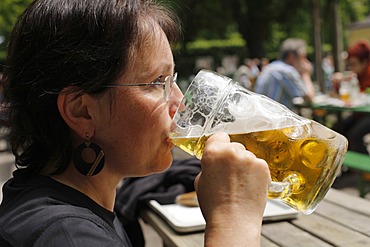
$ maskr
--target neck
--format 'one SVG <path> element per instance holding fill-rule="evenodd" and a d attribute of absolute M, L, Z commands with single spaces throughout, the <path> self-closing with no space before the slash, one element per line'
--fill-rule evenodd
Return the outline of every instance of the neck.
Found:
<path fill-rule="evenodd" d="M 102 171 L 98 174 L 94 176 L 86 176 L 79 173 L 72 164 L 63 174 L 52 176 L 52 178 L 59 182 L 64 184 L 77 190 L 89 197 L 93 200 L 98 204 L 108 210 L 113 212 L 114 205 L 116 192 L 116 188 L 118 184 L 119 180 L 117 178 L 117 182 L 106 174 L 106 172 Z"/>

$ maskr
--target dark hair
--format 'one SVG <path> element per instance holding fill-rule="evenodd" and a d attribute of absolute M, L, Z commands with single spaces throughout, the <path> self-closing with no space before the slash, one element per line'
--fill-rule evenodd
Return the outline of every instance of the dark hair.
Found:
<path fill-rule="evenodd" d="M 175 42 L 179 29 L 178 20 L 170 9 L 158 3 L 154 0 L 35 0 L 20 17 L 13 31 L 9 47 L 4 82 L 4 93 L 11 130 L 11 145 L 16 158 L 16 162 L 19 167 L 27 167 L 31 172 L 36 173 L 44 172 L 51 169 L 51 174 L 62 173 L 71 161 L 72 145 L 70 130 L 60 115 L 57 106 L 58 93 L 64 88 L 74 84 L 79 92 L 98 95 L 105 90 L 103 85 L 112 84 L 127 68 L 134 52 L 146 45 L 148 36 L 154 35 L 155 29 L 147 29 L 147 24 L 158 25 L 163 29 L 171 43 Z"/>
<path fill-rule="evenodd" d="M 346 58 L 355 57 L 357 58 L 362 62 L 366 60 L 370 60 L 370 46 L 368 42 L 364 40 L 362 40 L 354 44 L 348 48 L 348 57 Z"/>

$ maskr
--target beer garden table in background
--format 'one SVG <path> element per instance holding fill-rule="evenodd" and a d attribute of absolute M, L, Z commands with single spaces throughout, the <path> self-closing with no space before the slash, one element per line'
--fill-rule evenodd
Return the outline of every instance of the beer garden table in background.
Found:
<path fill-rule="evenodd" d="M 303 103 L 302 101 L 294 102 L 294 105 L 299 115 L 302 115 L 302 109 L 312 109 L 312 119 L 316 120 L 322 124 L 327 125 L 324 118 L 330 114 L 335 114 L 338 122 L 342 121 L 344 113 L 357 113 L 370 114 L 370 103 L 357 104 L 352 106 L 346 105 L 338 99 L 330 97 L 327 97 L 323 100 L 316 100 L 314 99 L 313 103 Z M 322 99 L 324 97 L 320 96 Z"/>
<path fill-rule="evenodd" d="M 369 95 L 362 94 L 358 97 L 357 102 L 351 106 L 345 103 L 339 99 L 324 95 L 317 96 L 312 103 L 304 103 L 300 100 L 293 102 L 299 115 L 306 115 L 302 112 L 304 108 L 305 109 L 311 109 L 311 118 L 330 128 L 336 123 L 340 126 L 341 122 L 345 116 L 353 113 L 358 114 L 366 115 L 370 116 L 370 100 Z M 365 184 L 370 184 L 363 178 L 363 173 L 369 173 L 368 163 L 369 165 L 369 157 L 361 157 L 364 155 L 353 151 L 351 153 L 347 153 L 343 166 L 347 168 L 342 170 L 350 169 L 355 170 L 358 174 L 358 188 L 360 196 L 364 196 L 368 191 L 365 192 Z M 335 120 L 329 120 L 328 116 L 334 114 L 335 114 Z"/>
<path fill-rule="evenodd" d="M 335 189 L 331 189 L 318 207 L 315 212 L 310 215 L 299 215 L 296 219 L 264 223 L 262 227 L 262 232 L 261 247 L 275 247 L 280 246 L 293 247 L 312 247 L 338 246 L 349 247 L 370 246 L 370 201 L 362 198 L 347 194 Z M 184 247 L 194 247 L 203 246 L 204 242 L 204 232 L 199 232 L 184 234 L 178 234 L 159 216 L 153 210 L 148 209 L 141 211 L 141 216 L 145 223 L 151 225 L 163 240 L 164 246 L 169 247 L 179 246 Z"/>

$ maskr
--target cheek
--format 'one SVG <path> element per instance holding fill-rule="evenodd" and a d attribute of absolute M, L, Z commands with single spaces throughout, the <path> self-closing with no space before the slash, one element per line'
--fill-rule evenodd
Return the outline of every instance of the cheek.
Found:
<path fill-rule="evenodd" d="M 368 64 L 366 63 L 362 63 L 361 66 L 361 73 L 362 73 L 367 70 Z"/>
<path fill-rule="evenodd" d="M 141 110 L 144 114 L 139 118 L 138 118 L 130 124 L 130 130 L 125 134 L 131 135 L 132 142 L 126 144 L 134 146 L 135 148 L 131 153 L 138 152 L 135 156 L 138 160 L 137 160 L 142 166 L 142 170 L 146 175 L 155 172 L 160 172 L 168 168 L 172 161 L 171 149 L 166 142 L 167 133 L 169 128 L 168 127 L 171 123 L 167 107 L 164 105 L 155 109 L 147 108 L 142 108 Z"/>
<path fill-rule="evenodd" d="M 102 148 L 106 149 L 107 160 L 113 164 L 121 164 L 117 169 L 127 175 L 141 176 L 162 171 L 168 168 L 172 160 L 171 151 L 171 146 L 166 142 L 167 138 L 167 132 L 169 131 L 172 121 L 170 117 L 168 104 L 153 98 L 144 96 L 141 94 L 141 98 L 127 97 L 117 100 L 117 106 L 112 111 L 111 118 L 107 120 L 109 125 L 102 125 L 100 131 L 97 132 L 105 145 Z"/>
<path fill-rule="evenodd" d="M 360 65 L 355 65 L 357 66 L 353 66 L 353 69 L 352 67 L 353 72 L 358 73 L 356 74 L 361 74 L 363 71 L 363 67 Z"/>
<path fill-rule="evenodd" d="M 166 104 L 160 104 L 154 101 L 142 100 L 140 104 L 131 104 L 125 109 L 119 110 L 115 121 L 117 125 L 121 125 L 117 130 L 125 133 L 125 138 L 136 142 L 137 143 L 141 143 L 145 142 L 149 144 L 147 140 L 152 140 L 159 139 L 162 134 L 165 130 L 168 121 L 171 121 L 169 114 L 169 110 L 167 109 Z"/>

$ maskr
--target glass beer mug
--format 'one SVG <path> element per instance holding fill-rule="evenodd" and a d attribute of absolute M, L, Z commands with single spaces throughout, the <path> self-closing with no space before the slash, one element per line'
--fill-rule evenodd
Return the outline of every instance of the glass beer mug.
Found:
<path fill-rule="evenodd" d="M 312 213 L 332 185 L 340 169 L 343 162 L 348 143 L 346 138 L 341 135 L 314 121 L 301 117 L 282 105 L 264 96 L 247 90 L 231 79 L 211 71 L 201 70 L 192 81 L 183 98 L 182 105 L 175 115 L 173 120 L 176 127 L 170 134 L 171 141 L 183 150 L 201 159 L 205 142 L 211 134 L 222 131 L 229 134 L 231 141 L 241 143 L 258 157 L 264 159 L 268 163 L 272 180 L 269 190 L 269 198 L 278 198 L 291 207 L 305 214 Z"/>

